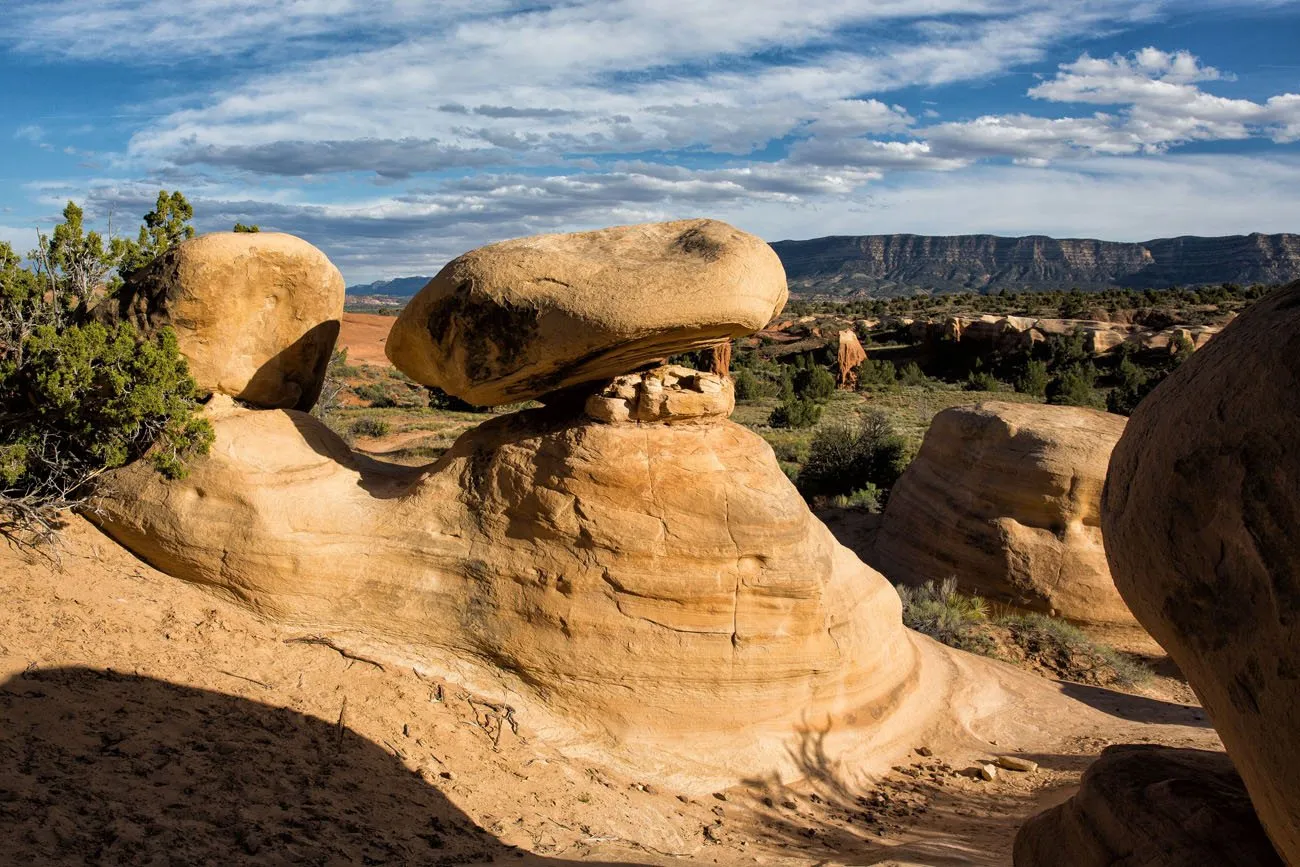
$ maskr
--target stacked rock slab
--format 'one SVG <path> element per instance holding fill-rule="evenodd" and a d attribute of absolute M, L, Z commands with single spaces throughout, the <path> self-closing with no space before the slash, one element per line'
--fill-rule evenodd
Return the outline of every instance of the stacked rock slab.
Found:
<path fill-rule="evenodd" d="M 562 309 L 570 330 L 556 334 L 543 312 L 536 330 L 521 329 L 515 353 L 505 331 L 475 336 L 452 329 L 413 362 L 409 343 L 392 353 L 408 371 L 440 371 L 435 380 L 471 401 L 529 397 L 617 365 L 620 376 L 590 385 L 586 401 L 558 400 L 544 408 L 497 417 L 464 434 L 437 463 L 418 469 L 381 464 L 356 455 L 325 426 L 303 412 L 246 410 L 219 396 L 207 408 L 217 436 L 211 455 L 195 461 L 186 480 L 168 481 L 142 467 L 127 468 L 111 479 L 116 494 L 93 519 L 125 546 L 170 575 L 201 583 L 276 620 L 343 635 L 392 655 L 441 666 L 448 677 L 632 747 L 677 757 L 667 764 L 720 768 L 730 780 L 791 765 L 791 739 L 810 725 L 830 725 L 877 749 L 915 735 L 916 718 L 898 710 L 907 702 L 942 703 L 942 688 L 920 689 L 920 646 L 901 625 L 900 600 L 888 583 L 841 546 L 810 512 L 762 439 L 725 418 L 734 403 L 729 380 L 674 366 L 627 373 L 650 359 L 767 322 L 784 303 L 784 280 L 766 245 L 721 223 L 693 222 L 627 229 L 584 235 L 502 245 L 465 256 L 475 274 L 516 274 L 521 285 L 491 284 L 496 296 L 537 300 L 536 310 Z M 612 331 L 606 301 L 638 282 L 658 288 L 654 305 L 622 310 Z M 436 315 L 481 318 L 490 303 L 471 293 Z M 606 246 L 630 258 L 578 269 L 573 263 Z M 663 311 L 686 309 L 699 299 L 703 309 L 675 330 Z M 538 273 L 572 278 L 565 294 L 557 283 L 538 287 Z"/>
<path fill-rule="evenodd" d="M 520 401 L 626 374 L 679 353 L 704 349 L 763 328 L 784 305 L 787 295 L 784 272 L 775 252 L 760 239 L 713 219 L 618 227 L 569 235 L 544 235 L 499 243 L 467 253 L 448 264 L 403 310 L 387 339 L 386 352 L 397 368 L 412 378 L 482 407 Z"/>
<path fill-rule="evenodd" d="M 1140 403 L 1113 455 L 1101 513 L 1107 551 L 1118 588 L 1141 623 L 1165 647 L 1195 688 L 1245 783 L 1264 826 L 1287 863 L 1300 865 L 1300 282 L 1268 295 L 1237 318 Z"/>
<path fill-rule="evenodd" d="M 1064 803 L 1032 818 L 1017 833 L 1014 848 L 1014 867 L 1113 867 L 1118 864 L 1139 867 L 1189 867 L 1193 865 L 1232 865 L 1236 867 L 1283 867 L 1258 820 L 1244 787 L 1229 758 L 1223 753 L 1148 745 L 1109 746 L 1084 774 L 1078 792 Z"/>
<path fill-rule="evenodd" d="M 179 243 L 143 269 L 128 274 L 125 285 L 113 300 L 95 311 L 105 321 L 127 320 L 148 335 L 168 326 L 176 333 L 178 344 L 201 391 L 231 395 L 258 407 L 309 410 L 316 402 L 341 323 L 345 290 L 343 277 L 322 252 L 302 239 L 281 233 L 212 233 Z"/>
<path fill-rule="evenodd" d="M 1124 418 L 1091 409 L 999 402 L 947 409 L 935 417 L 919 452 L 892 491 L 873 552 L 874 563 L 889 579 L 915 585 L 955 577 L 962 588 L 988 598 L 1081 621 L 1132 624 L 1133 619 L 1110 578 L 1100 529 L 1100 496 L 1111 451 L 1124 428 Z"/>

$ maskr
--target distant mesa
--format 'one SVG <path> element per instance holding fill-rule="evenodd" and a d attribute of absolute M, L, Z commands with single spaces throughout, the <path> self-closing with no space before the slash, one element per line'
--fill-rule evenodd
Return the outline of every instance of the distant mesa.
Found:
<path fill-rule="evenodd" d="M 909 294 L 918 289 L 946 292 L 979 292 L 1125 288 L 1140 289 L 1225 283 L 1282 283 L 1300 277 L 1300 235 L 1290 234 L 1207 237 L 1188 236 L 1131 243 L 1081 239 L 1054 239 L 1046 236 L 1002 237 L 990 235 L 935 236 L 901 235 L 838 236 L 801 241 L 781 241 L 773 244 L 786 269 L 792 294 L 847 297 L 865 295 L 884 297 Z"/>
<path fill-rule="evenodd" d="M 918 291 L 971 292 L 1070 290 L 1098 291 L 1113 288 L 1152 289 L 1197 285 L 1283 283 L 1300 278 L 1300 235 L 1296 234 L 1258 234 L 1218 237 L 1186 236 L 1132 243 L 1082 239 L 1056 239 L 1044 236 L 1005 237 L 990 235 L 934 236 L 908 234 L 824 237 L 815 239 L 778 241 L 771 245 L 783 262 L 792 296 L 893 297 Z M 430 277 L 405 277 L 348 287 L 348 296 L 408 297 L 417 293 Z"/>

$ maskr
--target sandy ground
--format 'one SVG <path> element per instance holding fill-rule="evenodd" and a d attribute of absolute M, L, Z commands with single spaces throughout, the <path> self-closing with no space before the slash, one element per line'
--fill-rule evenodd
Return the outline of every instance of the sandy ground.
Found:
<path fill-rule="evenodd" d="M 60 568 L 0 547 L 0 820 L 5 864 L 699 864 L 1008 865 L 1014 832 L 1025 818 L 1067 797 L 1084 767 L 1109 743 L 1145 741 L 1217 749 L 1217 739 L 1197 707 L 1063 683 L 1061 691 L 1105 714 L 1086 731 L 1063 717 L 1060 730 L 1074 733 L 1031 774 L 1002 773 L 991 783 L 968 778 L 969 756 L 917 754 L 883 778 L 850 786 L 853 770 L 829 765 L 811 735 L 801 749 L 809 779 L 790 788 L 756 782 L 710 796 L 688 797 L 556 753 L 507 707 L 385 661 L 358 659 L 321 636 L 265 622 L 196 588 L 154 572 L 80 520 L 71 522 Z M 1014 750 L 1014 744 L 988 744 L 989 754 Z"/>
<path fill-rule="evenodd" d="M 384 353 L 384 344 L 396 318 L 395 316 L 347 312 L 343 314 L 342 324 L 337 344 L 340 348 L 347 348 L 349 364 L 365 364 L 382 367 L 392 367 Z"/>

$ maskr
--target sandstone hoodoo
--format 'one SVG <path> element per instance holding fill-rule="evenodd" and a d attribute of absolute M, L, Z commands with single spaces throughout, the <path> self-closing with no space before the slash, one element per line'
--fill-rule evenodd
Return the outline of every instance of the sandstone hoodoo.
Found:
<path fill-rule="evenodd" d="M 480 406 L 492 406 L 539 397 L 569 387 L 613 378 L 679 353 L 703 349 L 762 328 L 783 308 L 787 295 L 784 273 L 776 255 L 763 240 L 713 220 L 689 220 L 562 235 L 545 235 L 497 243 L 468 253 L 449 263 L 404 309 L 389 336 L 386 351 L 393 363 L 408 376 Z"/>
<path fill-rule="evenodd" d="M 1110 453 L 1124 428 L 1124 418 L 1091 409 L 1000 402 L 948 409 L 935 417 L 918 454 L 892 491 L 874 549 L 874 564 L 891 580 L 915 584 L 955 577 L 961 587 L 985 597 L 1079 621 L 1130 624 L 1134 621 L 1113 583 L 1105 557 L 1100 526 L 1100 497 Z"/>
<path fill-rule="evenodd" d="M 504 696 L 534 730 L 636 767 L 643 778 L 670 779 L 687 791 L 758 775 L 810 773 L 799 757 L 813 725 L 819 751 L 833 749 L 864 771 L 883 770 L 909 750 L 918 731 L 937 726 L 984 748 L 968 724 L 951 724 L 956 691 L 981 707 L 981 724 L 1029 744 L 1054 736 L 1032 711 L 997 713 L 1030 692 L 1052 706 L 1051 688 L 977 661 L 960 661 L 902 626 L 899 597 L 887 581 L 852 555 L 812 514 L 762 439 L 726 418 L 735 401 L 727 378 L 676 366 L 644 367 L 650 356 L 763 325 L 785 293 L 761 252 L 743 261 L 750 238 L 720 224 L 691 222 L 594 233 L 630 258 L 599 264 L 606 287 L 657 281 L 656 325 L 599 338 L 541 327 L 521 335 L 521 352 L 552 384 L 617 371 L 540 409 L 499 416 L 464 434 L 438 462 L 421 468 L 383 464 L 356 454 L 322 423 L 300 411 L 246 409 L 218 394 L 206 409 L 217 435 L 210 455 L 194 461 L 188 479 L 170 482 L 138 466 L 115 473 L 113 497 L 92 517 L 107 533 L 162 571 L 208 587 L 277 621 L 324 631 L 367 653 L 414 664 L 484 695 Z M 452 330 L 445 343 L 426 343 L 426 369 L 453 370 L 467 358 L 484 358 L 470 395 L 505 394 L 523 379 L 478 335 Z M 501 249 L 526 251 L 532 272 L 577 277 L 570 251 L 586 242 L 547 238 L 502 245 L 457 261 L 487 262 Z M 683 314 L 677 327 L 664 316 L 699 303 L 709 317 Z M 574 353 L 574 341 L 599 348 L 599 352 Z M 663 262 L 650 255 L 646 239 L 655 239 Z M 393 356 L 413 365 L 410 345 Z M 489 300 L 472 301 L 490 321 Z M 682 266 L 682 256 L 698 259 L 695 272 Z"/>
<path fill-rule="evenodd" d="M 321 251 L 296 236 L 277 233 L 212 233 L 182 242 L 143 269 L 130 274 L 114 305 L 101 305 L 100 316 L 128 320 L 147 334 L 169 325 L 176 333 L 179 346 L 201 391 L 231 395 L 258 407 L 309 410 L 318 397 L 343 314 L 345 284 L 341 274 Z"/>
<path fill-rule="evenodd" d="M 1235 867 L 1283 867 L 1257 818 L 1238 774 L 1224 753 L 1146 745 L 1111 746 L 1085 771 L 1078 792 L 1066 802 L 1029 820 L 1017 834 L 1014 849 L 1014 867 L 1111 867 L 1123 864 L 1144 867 L 1187 867 L 1191 865 L 1231 865 Z"/>
<path fill-rule="evenodd" d="M 842 388 L 853 389 L 858 383 L 857 367 L 867 359 L 867 355 L 853 330 L 846 329 L 839 332 L 837 358 L 838 369 L 837 384 Z"/>
<path fill-rule="evenodd" d="M 1266 830 L 1288 864 L 1300 863 L 1300 608 L 1300 329 L 1300 282 L 1270 294 L 1244 313 L 1141 403 L 1113 454 L 1101 512 L 1107 551 L 1117 586 L 1141 623 L 1171 654 L 1200 696 L 1247 788 Z"/>

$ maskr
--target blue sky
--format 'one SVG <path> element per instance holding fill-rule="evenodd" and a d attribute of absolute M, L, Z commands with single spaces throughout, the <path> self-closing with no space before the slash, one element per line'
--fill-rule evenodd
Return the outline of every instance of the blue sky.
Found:
<path fill-rule="evenodd" d="M 1300 231 L 1300 2 L 1272 0 L 748 0 L 438 0 L 0 0 L 0 238 L 25 251 L 71 197 L 104 225 L 130 232 L 161 188 L 184 190 L 195 206 L 200 230 L 227 229 L 238 220 L 301 235 L 326 250 L 351 283 L 433 271 L 464 250 L 510 236 L 703 215 L 726 219 L 769 240 L 887 232 L 1042 234 L 1136 240 L 1175 235 Z"/>

